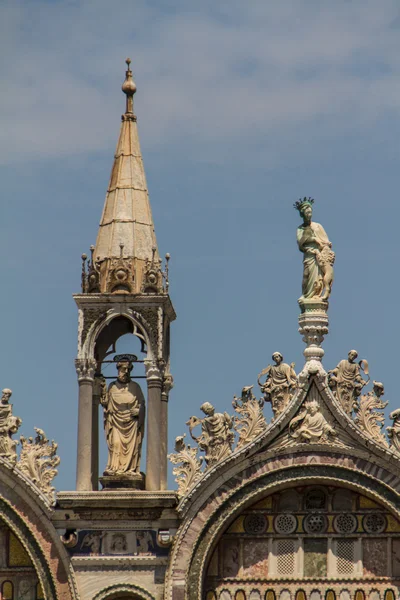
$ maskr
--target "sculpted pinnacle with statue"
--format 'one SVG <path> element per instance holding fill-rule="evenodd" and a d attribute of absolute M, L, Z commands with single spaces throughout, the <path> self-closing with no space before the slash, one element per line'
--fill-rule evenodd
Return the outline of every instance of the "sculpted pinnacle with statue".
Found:
<path fill-rule="evenodd" d="M 334 275 L 333 266 L 335 259 L 335 255 L 332 249 L 332 245 L 322 225 L 316 222 L 312 221 L 314 199 L 305 197 L 295 203 L 294 206 L 299 212 L 304 222 L 297 229 L 297 241 L 299 249 L 303 254 L 303 269 L 302 294 L 298 303 L 303 304 L 310 300 L 314 300 L 318 299 L 322 301 L 327 302 L 330 297 Z"/>

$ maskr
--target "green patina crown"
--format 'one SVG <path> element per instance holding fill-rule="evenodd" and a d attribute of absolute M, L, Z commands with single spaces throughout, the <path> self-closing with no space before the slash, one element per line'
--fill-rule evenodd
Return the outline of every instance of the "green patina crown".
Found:
<path fill-rule="evenodd" d="M 310 197 L 304 197 L 302 200 L 301 198 L 293 204 L 293 207 L 301 213 L 301 212 L 305 207 L 306 206 L 312 206 L 314 203 L 314 199 Z"/>

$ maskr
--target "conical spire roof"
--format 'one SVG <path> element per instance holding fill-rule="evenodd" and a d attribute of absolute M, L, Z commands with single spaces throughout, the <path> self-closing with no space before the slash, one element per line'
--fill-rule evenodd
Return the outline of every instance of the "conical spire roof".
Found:
<path fill-rule="evenodd" d="M 94 252 L 94 260 L 100 267 L 100 287 L 102 292 L 108 291 L 107 280 L 110 269 L 115 259 L 131 259 L 135 293 L 140 292 L 144 269 L 147 261 L 158 260 L 158 251 L 139 140 L 136 119 L 133 110 L 133 98 L 136 88 L 130 68 L 130 59 L 127 59 L 126 78 L 121 88 L 126 95 L 126 112 L 122 116 L 121 128 L 98 234 Z"/>

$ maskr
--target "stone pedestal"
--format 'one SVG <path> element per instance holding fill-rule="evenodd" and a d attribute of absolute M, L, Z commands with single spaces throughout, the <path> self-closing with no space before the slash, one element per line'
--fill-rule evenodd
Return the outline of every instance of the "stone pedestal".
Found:
<path fill-rule="evenodd" d="M 139 490 L 143 490 L 145 486 L 145 477 L 143 473 L 126 473 L 128 474 L 112 475 L 105 475 L 99 478 L 101 484 L 103 489 L 112 490 L 124 489 Z"/>
<path fill-rule="evenodd" d="M 324 351 L 321 345 L 324 339 L 324 336 L 328 334 L 328 327 L 329 323 L 327 311 L 329 305 L 327 301 L 323 301 L 317 297 L 312 299 L 300 299 L 299 304 L 301 311 L 299 318 L 299 332 L 303 337 L 303 341 L 307 344 L 304 353 L 306 361 L 306 367 L 308 363 L 315 363 L 322 368 L 321 362 L 324 355 Z"/>

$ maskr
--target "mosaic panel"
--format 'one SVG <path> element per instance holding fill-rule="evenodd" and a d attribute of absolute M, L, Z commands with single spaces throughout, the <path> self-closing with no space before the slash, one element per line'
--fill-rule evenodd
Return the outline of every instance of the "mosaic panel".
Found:
<path fill-rule="evenodd" d="M 364 538 L 362 542 L 363 554 L 363 572 L 365 576 L 387 576 L 387 540 L 383 538 Z"/>
<path fill-rule="evenodd" d="M 243 568 L 242 573 L 244 577 L 255 578 L 266 578 L 268 575 L 268 544 L 267 540 L 244 540 L 243 545 Z"/>
<path fill-rule="evenodd" d="M 327 540 L 322 538 L 304 538 L 304 576 L 308 577 L 319 578 L 327 576 Z"/>

